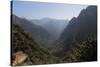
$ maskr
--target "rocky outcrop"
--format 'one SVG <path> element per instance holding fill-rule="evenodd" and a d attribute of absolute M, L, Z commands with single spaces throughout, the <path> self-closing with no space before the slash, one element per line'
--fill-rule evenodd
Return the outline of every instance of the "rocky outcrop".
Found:
<path fill-rule="evenodd" d="M 16 52 L 13 56 L 16 58 L 13 60 L 13 65 L 15 65 L 23 63 L 28 57 L 28 55 L 21 51 Z"/>

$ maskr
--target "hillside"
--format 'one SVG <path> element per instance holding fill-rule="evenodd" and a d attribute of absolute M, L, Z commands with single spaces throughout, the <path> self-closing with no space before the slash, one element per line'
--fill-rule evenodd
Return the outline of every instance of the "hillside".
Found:
<path fill-rule="evenodd" d="M 60 62 L 58 58 L 57 60 L 57 58 L 52 56 L 48 51 L 48 50 L 45 49 L 40 47 L 34 40 L 31 35 L 26 32 L 18 25 L 13 24 L 12 33 L 12 60 L 11 58 L 12 62 L 12 64 L 15 59 L 13 55 L 13 54 L 17 53 L 21 51 L 22 54 L 22 52 L 25 53 L 27 56 L 28 54 L 28 58 L 22 63 L 18 64 L 15 65 L 31 65 L 40 64 L 44 64 L 59 63 Z"/>
<path fill-rule="evenodd" d="M 36 42 L 37 44 L 38 42 L 39 46 L 43 47 L 44 48 L 48 48 L 49 47 L 49 43 L 50 45 L 53 41 L 53 37 L 46 29 L 41 26 L 35 24 L 29 21 L 28 19 L 22 18 L 12 14 L 11 16 L 12 18 L 12 22 L 13 24 L 17 24 L 18 25 L 24 29 L 24 31 L 28 32 L 34 39 Z"/>

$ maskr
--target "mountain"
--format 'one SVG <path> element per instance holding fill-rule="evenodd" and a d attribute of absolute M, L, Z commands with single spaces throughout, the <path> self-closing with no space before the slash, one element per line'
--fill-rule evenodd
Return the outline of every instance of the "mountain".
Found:
<path fill-rule="evenodd" d="M 64 30 L 62 34 L 61 35 L 60 39 L 58 40 L 62 42 L 64 49 L 63 47 L 63 51 L 60 52 L 56 55 L 63 55 L 63 57 L 65 53 L 71 49 L 73 49 L 73 47 L 77 47 L 77 45 L 83 41 L 87 40 L 89 38 L 93 37 L 97 38 L 97 7 L 95 6 L 88 6 L 87 8 L 82 10 L 79 15 L 78 17 L 73 17 L 69 22 L 67 26 Z"/>
<path fill-rule="evenodd" d="M 14 24 L 18 24 L 20 26 L 26 31 L 30 33 L 31 33 L 31 35 L 35 37 L 36 36 L 40 37 L 41 38 L 50 39 L 51 37 L 51 35 L 46 31 L 48 30 L 46 30 L 42 27 L 33 23 L 28 20 L 24 18 L 21 18 L 15 15 L 12 15 L 12 23 Z"/>
<path fill-rule="evenodd" d="M 11 44 L 12 48 L 11 46 L 12 51 L 11 49 L 12 54 L 11 61 L 12 61 L 11 64 L 13 64 L 13 61 L 18 61 L 22 59 L 20 57 L 24 56 L 23 57 L 23 59 L 26 55 L 27 57 L 25 58 L 28 58 L 21 63 L 22 62 L 18 62 L 20 63 L 16 62 L 15 66 L 16 65 L 29 65 L 44 64 L 58 63 L 61 61 L 55 57 L 54 57 L 48 52 L 49 51 L 45 49 L 40 47 L 36 42 L 35 43 L 34 37 L 33 37 L 28 33 L 25 31 L 24 30 L 22 27 L 16 24 L 12 24 L 12 46 Z M 15 57 L 14 54 L 18 55 Z"/>
<path fill-rule="evenodd" d="M 93 6 L 91 6 L 87 7 L 87 8 L 82 10 L 77 18 L 75 18 L 75 17 L 70 20 L 72 21 L 69 21 L 69 23 L 67 27 L 65 28 L 63 33 L 62 34 L 61 39 L 63 39 L 63 41 L 64 41 L 68 44 L 70 41 L 72 44 L 72 40 L 74 42 L 79 42 L 87 38 L 88 37 L 93 36 L 97 36 L 97 7 Z"/>
<path fill-rule="evenodd" d="M 38 25 L 46 29 L 53 37 L 53 39 L 58 39 L 60 35 L 64 29 L 67 25 L 68 24 L 68 20 L 63 20 L 57 19 L 47 18 L 43 18 L 41 19 L 37 19 L 31 20 L 33 23 Z"/>

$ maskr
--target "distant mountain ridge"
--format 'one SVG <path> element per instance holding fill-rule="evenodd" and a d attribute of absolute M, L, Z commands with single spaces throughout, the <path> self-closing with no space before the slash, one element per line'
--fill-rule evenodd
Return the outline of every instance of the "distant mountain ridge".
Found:
<path fill-rule="evenodd" d="M 35 19 L 31 20 L 34 24 L 38 25 L 44 28 L 52 35 L 53 35 L 54 38 L 52 39 L 58 39 L 60 35 L 64 29 L 67 25 L 68 24 L 68 20 L 66 19 L 67 20 L 62 19 L 58 19 L 48 18 L 43 18 L 41 19 Z"/>

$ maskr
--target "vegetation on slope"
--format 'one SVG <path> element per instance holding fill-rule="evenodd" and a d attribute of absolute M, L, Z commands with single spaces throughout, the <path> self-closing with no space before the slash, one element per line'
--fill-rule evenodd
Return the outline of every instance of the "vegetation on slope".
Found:
<path fill-rule="evenodd" d="M 31 35 L 30 35 L 23 30 L 20 26 L 13 24 L 12 37 L 13 41 L 12 39 L 12 54 L 13 54 L 19 51 L 22 51 L 28 55 L 28 59 L 22 64 L 19 65 L 25 65 L 23 64 L 29 65 L 34 64 L 32 65 L 37 64 L 44 64 L 59 63 L 60 62 L 57 58 L 52 56 L 48 51 L 47 49 L 40 48 L 39 46 L 34 40 Z M 12 59 L 13 61 L 13 58 Z"/>
<path fill-rule="evenodd" d="M 90 37 L 92 38 L 88 38 L 87 40 L 80 42 L 82 43 L 76 44 L 78 45 L 67 52 L 65 57 L 63 59 L 64 62 L 82 62 L 86 61 L 84 62 L 89 61 L 97 61 L 97 42 L 95 41 L 97 41 L 95 37 Z"/>

